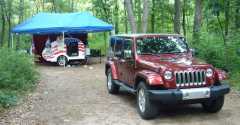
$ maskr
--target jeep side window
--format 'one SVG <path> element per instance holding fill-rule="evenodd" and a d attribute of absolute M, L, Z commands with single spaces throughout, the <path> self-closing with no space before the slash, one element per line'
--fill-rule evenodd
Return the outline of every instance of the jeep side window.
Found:
<path fill-rule="evenodd" d="M 114 56 L 114 48 L 116 41 L 116 39 L 115 38 L 111 38 L 110 41 L 109 52 L 109 56 L 112 57 Z"/>
<path fill-rule="evenodd" d="M 116 58 L 117 57 L 121 58 L 122 56 L 122 45 L 123 47 L 122 43 L 123 45 L 123 40 L 121 39 L 116 39 L 115 45 L 114 49 L 115 48 L 114 54 Z"/>
<path fill-rule="evenodd" d="M 126 59 L 132 58 L 132 41 L 130 39 L 126 39 L 124 42 L 123 53 L 123 58 Z"/>

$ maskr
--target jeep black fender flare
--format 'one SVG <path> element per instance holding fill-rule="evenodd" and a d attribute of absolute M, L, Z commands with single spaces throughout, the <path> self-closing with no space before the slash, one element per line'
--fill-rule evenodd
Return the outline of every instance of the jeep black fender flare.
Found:
<path fill-rule="evenodd" d="M 114 79 L 118 79 L 117 70 L 116 66 L 115 66 L 114 62 L 110 61 L 108 61 L 107 63 L 106 61 L 105 68 L 105 73 L 107 76 L 107 72 L 110 68 L 111 70 L 113 80 Z"/>
<path fill-rule="evenodd" d="M 135 87 L 137 87 L 138 83 L 143 80 L 147 83 L 145 84 L 152 85 L 164 85 L 164 82 L 162 76 L 161 76 L 157 73 L 152 71 L 146 70 L 143 70 L 139 71 L 137 74 L 136 72 L 135 79 Z"/>

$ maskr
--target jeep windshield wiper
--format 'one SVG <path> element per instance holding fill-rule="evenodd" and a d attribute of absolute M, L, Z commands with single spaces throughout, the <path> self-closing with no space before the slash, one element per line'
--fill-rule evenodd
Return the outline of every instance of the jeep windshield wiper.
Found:
<path fill-rule="evenodd" d="M 178 51 L 180 52 L 168 52 L 158 53 L 161 54 L 177 54 L 186 53 L 186 51 L 182 52 Z"/>
<path fill-rule="evenodd" d="M 150 53 L 140 53 L 140 55 L 148 55 L 159 56 L 158 54 Z"/>

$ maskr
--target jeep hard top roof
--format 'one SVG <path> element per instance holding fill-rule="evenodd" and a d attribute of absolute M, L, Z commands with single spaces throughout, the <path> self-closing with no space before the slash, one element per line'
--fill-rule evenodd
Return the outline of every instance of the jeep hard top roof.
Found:
<path fill-rule="evenodd" d="M 148 34 L 139 33 L 137 34 L 119 34 L 111 36 L 113 37 L 143 37 L 156 36 L 160 36 L 164 37 L 171 36 L 180 37 L 184 37 L 182 35 L 178 34 L 166 34 L 162 33 L 154 34 L 150 34 L 146 33 Z"/>

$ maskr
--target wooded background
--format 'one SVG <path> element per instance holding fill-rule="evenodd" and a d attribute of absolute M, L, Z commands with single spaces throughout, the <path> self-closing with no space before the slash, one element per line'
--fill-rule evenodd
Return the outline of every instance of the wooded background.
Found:
<path fill-rule="evenodd" d="M 204 59 L 208 62 L 219 68 L 225 69 L 232 72 L 232 77 L 238 77 L 239 79 L 240 61 L 239 56 L 237 56 L 237 51 L 240 46 L 240 0 L 0 0 L 0 47 L 11 47 L 11 42 L 10 29 L 28 18 L 40 12 L 58 12 L 56 13 L 70 12 L 89 11 L 99 18 L 114 25 L 115 30 L 114 31 L 115 34 L 124 33 L 178 33 L 184 35 L 187 39 L 192 48 L 196 48 L 199 53 L 198 57 Z M 110 33 L 89 34 L 90 47 L 104 49 L 104 42 L 99 41 L 106 41 Z M 14 49 L 28 48 L 31 44 L 30 36 L 17 36 L 15 39 L 16 43 L 14 45 Z"/>

